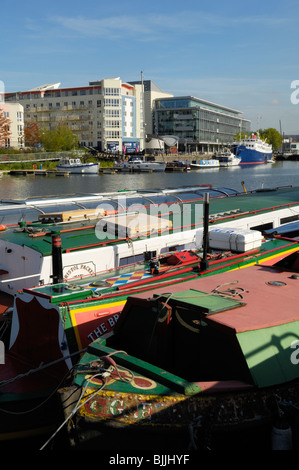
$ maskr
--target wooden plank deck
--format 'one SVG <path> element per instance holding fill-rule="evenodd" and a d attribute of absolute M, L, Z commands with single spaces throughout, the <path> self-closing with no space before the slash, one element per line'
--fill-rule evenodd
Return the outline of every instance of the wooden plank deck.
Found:
<path fill-rule="evenodd" d="M 18 170 L 10 170 L 9 173 L 11 175 L 37 175 L 46 176 L 50 175 L 61 176 L 69 176 L 70 172 L 69 171 L 65 171 L 53 169 L 20 169 Z"/>

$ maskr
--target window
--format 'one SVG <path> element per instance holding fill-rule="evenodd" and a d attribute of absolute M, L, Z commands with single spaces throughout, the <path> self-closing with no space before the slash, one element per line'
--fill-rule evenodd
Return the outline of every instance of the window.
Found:
<path fill-rule="evenodd" d="M 104 104 L 104 106 L 109 107 L 119 107 L 120 103 L 120 100 L 118 99 L 105 99 Z"/>
<path fill-rule="evenodd" d="M 120 136 L 120 132 L 118 131 L 111 130 L 107 130 L 105 133 L 105 137 L 108 138 L 119 138 Z"/>
<path fill-rule="evenodd" d="M 120 122 L 115 120 L 109 120 L 105 121 L 105 123 L 106 127 L 115 128 L 119 128 L 120 126 Z"/>
<path fill-rule="evenodd" d="M 118 88 L 104 88 L 104 95 L 117 96 L 121 95 L 120 94 L 120 89 Z"/>
<path fill-rule="evenodd" d="M 108 117 L 112 118 L 115 118 L 120 117 L 120 110 L 110 109 L 106 109 L 105 112 L 105 117 L 110 118 Z"/>

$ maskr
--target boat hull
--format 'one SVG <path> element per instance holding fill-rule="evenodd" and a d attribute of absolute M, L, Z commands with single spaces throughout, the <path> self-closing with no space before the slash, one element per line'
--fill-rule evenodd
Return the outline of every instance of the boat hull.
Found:
<path fill-rule="evenodd" d="M 238 158 L 235 158 L 231 159 L 226 159 L 228 160 L 222 159 L 224 160 L 219 159 L 220 168 L 221 167 L 232 167 L 239 166 L 241 160 Z"/>
<path fill-rule="evenodd" d="M 66 171 L 73 174 L 98 174 L 99 170 L 99 164 L 83 164 L 81 165 L 57 165 L 56 168 L 59 171 Z"/>
<path fill-rule="evenodd" d="M 193 162 L 190 165 L 191 168 L 196 169 L 204 169 L 215 168 L 219 168 L 220 164 L 219 165 L 219 160 L 215 159 L 209 159 L 205 160 L 200 160 L 199 163 Z"/>
<path fill-rule="evenodd" d="M 103 389 L 103 379 L 92 377 L 92 371 L 85 375 L 81 374 L 82 384 L 87 385 L 84 396 L 80 396 L 81 388 L 77 385 L 59 390 L 59 397 L 67 418 L 74 409 L 74 402 L 78 405 L 76 417 L 76 434 L 86 437 L 91 430 L 109 435 L 109 431 L 113 432 L 113 441 L 126 433 L 135 439 L 142 438 L 155 451 L 166 436 L 174 449 L 182 448 L 196 450 L 210 446 L 221 447 L 223 436 L 235 436 L 241 431 L 243 436 L 245 431 L 257 433 L 260 429 L 269 434 L 263 437 L 269 446 L 271 431 L 277 420 L 277 397 L 283 396 L 287 407 L 287 403 L 298 403 L 299 381 L 265 389 L 258 389 L 245 382 L 226 381 L 198 383 L 198 391 L 194 390 L 186 393 L 164 389 L 158 381 L 158 376 L 162 371 L 165 380 L 171 382 L 171 375 L 160 369 L 149 375 L 142 375 L 142 369 L 136 361 L 133 376 L 126 370 L 118 371 L 118 376 L 112 373 L 108 378 Z M 91 347 L 85 358 L 88 362 L 99 361 L 97 354 Z M 101 346 L 103 356 L 109 353 L 109 348 Z M 118 391 L 120 378 L 127 383 Z M 92 393 L 92 400 L 86 400 Z M 108 442 L 108 446 L 113 447 L 113 443 Z M 127 450 L 132 450 L 129 442 Z"/>
<path fill-rule="evenodd" d="M 144 162 L 136 163 L 129 163 L 123 162 L 125 163 L 116 164 L 114 165 L 114 169 L 119 171 L 128 172 L 136 171 L 137 172 L 150 172 L 148 171 L 157 172 L 164 172 L 166 168 L 166 164 L 162 163 L 148 163 Z"/>
<path fill-rule="evenodd" d="M 244 146 L 240 146 L 237 150 L 237 156 L 241 157 L 240 165 L 249 164 L 262 164 L 266 163 L 271 160 L 272 160 L 272 153 L 261 152 L 253 149 L 249 149 Z"/>

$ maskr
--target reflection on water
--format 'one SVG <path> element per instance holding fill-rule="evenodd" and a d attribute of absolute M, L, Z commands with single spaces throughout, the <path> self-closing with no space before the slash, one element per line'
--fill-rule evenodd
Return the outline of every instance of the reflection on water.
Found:
<path fill-rule="evenodd" d="M 299 161 L 287 162 L 279 161 L 274 164 L 252 165 L 228 168 L 192 170 L 188 172 L 178 173 L 126 173 L 98 175 L 72 175 L 68 177 L 56 176 L 36 176 L 32 175 L 26 176 L 20 175 L 16 176 L 4 175 L 0 176 L 0 199 L 22 199 L 39 196 L 66 195 L 84 193 L 97 193 L 115 191 L 126 189 L 148 189 L 179 188 L 186 186 L 209 184 L 220 187 L 229 187 L 239 191 L 243 190 L 241 182 L 244 181 L 247 190 L 251 190 L 266 187 L 272 187 L 290 185 L 299 186 Z"/>

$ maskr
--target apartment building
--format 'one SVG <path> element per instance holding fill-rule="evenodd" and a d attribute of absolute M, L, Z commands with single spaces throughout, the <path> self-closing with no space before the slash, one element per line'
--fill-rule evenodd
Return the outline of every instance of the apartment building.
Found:
<path fill-rule="evenodd" d="M 78 136 L 78 142 L 81 147 L 92 147 L 104 152 L 122 152 L 126 150 L 139 150 L 144 148 L 142 96 L 142 85 L 133 86 L 127 83 L 122 83 L 119 77 L 91 82 L 86 86 L 67 88 L 60 88 L 60 83 L 47 84 L 28 91 L 5 94 L 6 102 L 19 102 L 23 105 L 25 123 L 35 122 L 40 128 L 54 129 L 60 122 L 65 124 Z"/>
<path fill-rule="evenodd" d="M 7 103 L 3 101 L 0 104 L 0 111 L 3 116 L 9 120 L 9 125 L 8 134 L 5 138 L 0 135 L 0 147 L 22 149 L 24 145 L 24 110 L 22 105 L 18 103 Z"/>

